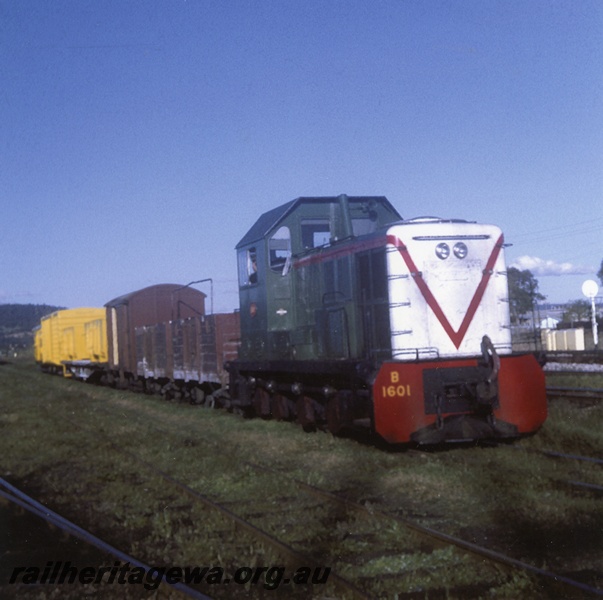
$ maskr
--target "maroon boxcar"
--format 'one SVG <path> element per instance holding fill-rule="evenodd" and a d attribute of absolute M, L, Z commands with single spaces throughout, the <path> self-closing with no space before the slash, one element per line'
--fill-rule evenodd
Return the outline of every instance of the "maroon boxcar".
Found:
<path fill-rule="evenodd" d="M 111 370 L 120 374 L 120 378 L 136 377 L 138 373 L 136 334 L 136 328 L 155 326 L 172 321 L 205 316 L 205 294 L 193 288 L 175 284 L 158 284 L 118 297 L 105 304 L 107 311 L 108 346 L 109 366 Z M 157 338 L 162 337 L 158 332 Z"/>
<path fill-rule="evenodd" d="M 226 384 L 228 375 L 224 370 L 225 363 L 236 358 L 239 344 L 239 313 L 205 315 L 205 294 L 191 287 L 173 284 L 161 284 L 148 287 L 117 298 L 106 303 L 110 376 L 122 386 L 143 388 L 150 391 L 177 392 L 193 399 L 200 398 Z"/>

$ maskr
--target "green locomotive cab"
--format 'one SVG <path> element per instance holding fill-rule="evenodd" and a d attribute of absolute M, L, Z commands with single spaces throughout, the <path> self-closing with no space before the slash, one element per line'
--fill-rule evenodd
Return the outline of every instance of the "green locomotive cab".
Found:
<path fill-rule="evenodd" d="M 324 359 L 334 360 L 368 358 L 369 349 L 390 343 L 386 330 L 379 336 L 379 329 L 388 328 L 385 267 L 382 241 L 371 244 L 371 239 L 383 236 L 383 228 L 402 218 L 385 197 L 341 197 L 301 197 L 263 214 L 237 245 L 242 343 L 239 356 L 242 361 L 300 361 Z M 366 239 L 366 246 L 353 243 L 355 238 Z M 377 287 L 385 288 L 383 298 L 378 298 Z M 357 281 L 356 273 L 362 273 L 362 281 Z M 356 261 L 362 262 L 361 269 L 356 268 Z M 378 310 L 380 300 L 383 304 L 383 311 Z"/>

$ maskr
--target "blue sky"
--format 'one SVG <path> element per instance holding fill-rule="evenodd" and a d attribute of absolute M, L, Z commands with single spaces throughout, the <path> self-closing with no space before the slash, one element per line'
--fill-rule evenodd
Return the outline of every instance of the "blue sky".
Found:
<path fill-rule="evenodd" d="M 538 1 L 331 0 L 142 0 L 0 0 L 0 302 L 45 303 L 70 307 L 99 306 L 114 297 L 151 284 L 213 278 L 216 311 L 238 307 L 234 246 L 262 212 L 302 195 L 386 195 L 405 217 L 433 215 L 496 223 L 505 231 L 508 263 L 533 270 L 545 295 L 554 302 L 580 298 L 582 281 L 594 277 L 603 257 L 603 5 L 599 0 Z"/>

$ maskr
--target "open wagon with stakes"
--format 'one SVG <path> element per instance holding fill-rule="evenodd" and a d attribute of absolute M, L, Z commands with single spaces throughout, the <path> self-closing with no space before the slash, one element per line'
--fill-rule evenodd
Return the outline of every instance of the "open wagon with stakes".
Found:
<path fill-rule="evenodd" d="M 216 314 L 205 314 L 205 294 L 189 285 L 159 284 L 135 291 L 112 300 L 106 304 L 109 358 L 106 375 L 108 383 L 124 387 L 136 388 L 201 403 L 205 396 L 225 387 L 227 375 L 223 363 L 236 357 L 239 337 L 238 313 Z"/>
<path fill-rule="evenodd" d="M 546 419 L 545 381 L 542 370 L 533 354 L 512 354 L 507 280 L 502 233 L 496 226 L 431 217 L 403 220 L 385 197 L 301 197 L 262 215 L 237 245 L 241 328 L 240 358 L 228 364 L 232 403 L 253 409 L 258 415 L 297 420 L 309 429 L 324 421 L 332 432 L 365 424 L 389 443 L 427 443 L 497 437 L 512 437 L 536 431 Z"/>

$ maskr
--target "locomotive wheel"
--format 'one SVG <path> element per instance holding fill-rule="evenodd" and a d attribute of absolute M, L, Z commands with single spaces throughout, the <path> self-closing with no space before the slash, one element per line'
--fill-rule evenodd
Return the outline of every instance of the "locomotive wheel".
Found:
<path fill-rule="evenodd" d="M 296 404 L 297 420 L 302 426 L 305 431 L 314 431 L 316 427 L 314 405 L 314 401 L 309 397 L 305 396 L 301 396 L 297 399 Z"/>
<path fill-rule="evenodd" d="M 270 396 L 268 392 L 262 388 L 258 388 L 255 390 L 253 403 L 255 411 L 257 415 L 263 418 L 269 418 L 271 414 L 271 409 Z"/>
<path fill-rule="evenodd" d="M 291 417 L 289 408 L 288 403 L 288 399 L 284 396 L 277 393 L 272 396 L 271 401 L 271 411 L 274 418 L 279 421 L 286 420 Z"/>
<path fill-rule="evenodd" d="M 328 401 L 326 409 L 326 416 L 327 426 L 330 432 L 334 435 L 338 435 L 349 421 L 347 407 L 343 394 L 338 393 Z"/>

